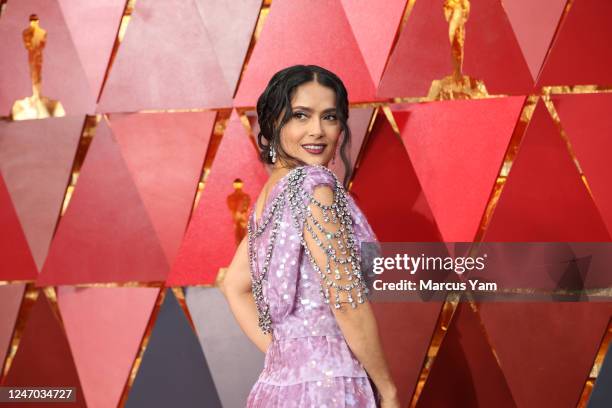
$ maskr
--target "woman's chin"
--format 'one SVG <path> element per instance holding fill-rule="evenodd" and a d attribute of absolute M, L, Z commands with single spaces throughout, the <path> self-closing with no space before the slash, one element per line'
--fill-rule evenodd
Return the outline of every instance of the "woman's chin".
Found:
<path fill-rule="evenodd" d="M 305 160 L 304 160 L 307 164 L 312 165 L 319 165 L 327 167 L 328 163 L 329 163 L 329 159 L 309 158 Z"/>

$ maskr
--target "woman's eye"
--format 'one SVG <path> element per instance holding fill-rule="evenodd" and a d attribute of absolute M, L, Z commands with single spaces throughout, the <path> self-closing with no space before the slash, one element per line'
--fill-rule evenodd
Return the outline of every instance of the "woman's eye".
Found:
<path fill-rule="evenodd" d="M 326 116 L 326 119 L 333 121 L 337 120 L 337 116 L 333 114 L 331 114 Z"/>
<path fill-rule="evenodd" d="M 303 117 L 307 117 L 306 116 L 303 112 L 296 112 L 292 115 L 298 119 L 302 119 Z"/>

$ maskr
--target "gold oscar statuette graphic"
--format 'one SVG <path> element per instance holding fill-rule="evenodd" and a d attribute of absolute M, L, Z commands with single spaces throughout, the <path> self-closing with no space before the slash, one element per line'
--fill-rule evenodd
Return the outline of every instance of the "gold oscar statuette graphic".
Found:
<path fill-rule="evenodd" d="M 65 111 L 60 101 L 50 99 L 42 95 L 42 76 L 43 50 L 46 44 L 47 34 L 46 30 L 42 29 L 39 24 L 39 19 L 35 13 L 30 16 L 30 24 L 22 33 L 24 44 L 28 52 L 28 58 L 31 82 L 32 82 L 32 96 L 17 100 L 12 107 L 10 117 L 13 120 L 23 120 L 65 116 Z"/>
<path fill-rule="evenodd" d="M 453 74 L 432 82 L 427 99 L 433 100 L 470 99 L 474 97 L 483 97 L 489 95 L 483 82 L 463 74 L 462 69 L 464 55 L 465 33 L 465 25 L 468 19 L 470 10 L 470 4 L 469 0 L 445 0 L 443 7 L 445 19 L 449 24 L 449 39 L 451 47 L 451 57 L 453 65 Z"/>
<path fill-rule="evenodd" d="M 243 191 L 243 181 L 240 179 L 235 179 L 233 183 L 234 192 L 227 197 L 227 204 L 232 216 L 234 224 L 234 233 L 237 246 L 245 236 L 247 231 L 248 215 L 248 211 L 251 200 L 250 201 L 250 196 Z"/>

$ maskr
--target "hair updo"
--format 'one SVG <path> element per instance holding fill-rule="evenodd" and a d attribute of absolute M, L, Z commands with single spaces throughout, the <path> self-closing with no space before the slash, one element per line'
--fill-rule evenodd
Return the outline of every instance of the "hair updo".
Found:
<path fill-rule="evenodd" d="M 299 85 L 315 80 L 323 86 L 334 90 L 336 97 L 336 115 L 341 125 L 341 129 L 344 137 L 340 146 L 340 156 L 345 167 L 344 184 L 346 188 L 351 175 L 351 166 L 346 151 L 351 141 L 351 134 L 348 126 L 349 110 L 347 91 L 343 83 L 337 75 L 326 69 L 316 65 L 294 65 L 279 71 L 273 75 L 265 89 L 258 99 L 256 107 L 260 131 L 257 135 L 257 143 L 260 150 L 260 158 L 264 163 L 272 164 L 270 153 L 271 147 L 275 147 L 276 155 L 294 166 L 307 164 L 298 158 L 291 156 L 284 151 L 280 142 L 281 129 L 292 117 L 291 99 Z"/>

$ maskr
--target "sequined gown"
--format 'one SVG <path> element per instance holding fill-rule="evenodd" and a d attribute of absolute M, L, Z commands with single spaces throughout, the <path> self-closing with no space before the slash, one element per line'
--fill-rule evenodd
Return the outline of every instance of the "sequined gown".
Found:
<path fill-rule="evenodd" d="M 262 282 L 259 306 L 268 310 L 267 318 L 260 313 L 260 326 L 269 327 L 272 333 L 272 342 L 266 353 L 264 367 L 247 400 L 247 407 L 285 408 L 298 407 L 354 407 L 365 408 L 376 407 L 374 394 L 365 370 L 349 348 L 337 324 L 332 310 L 334 302 L 325 303 L 324 288 L 318 272 L 311 263 L 305 251 L 306 245 L 299 234 L 304 225 L 296 216 L 297 200 L 304 200 L 299 193 L 306 192 L 312 194 L 314 187 L 321 184 L 326 184 L 333 188 L 340 185 L 333 173 L 323 166 L 311 165 L 294 168 L 273 187 L 264 206 L 260 219 L 256 220 L 254 205 L 249 218 L 249 253 L 253 283 L 261 275 L 268 250 L 272 250 L 265 277 Z M 352 223 L 353 236 L 358 244 L 362 241 L 378 242 L 365 217 L 347 192 L 346 201 Z M 254 287 L 256 303 L 258 298 Z"/>

